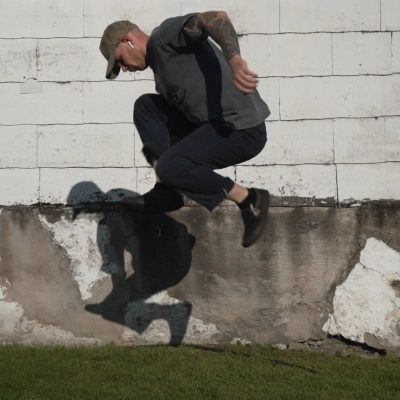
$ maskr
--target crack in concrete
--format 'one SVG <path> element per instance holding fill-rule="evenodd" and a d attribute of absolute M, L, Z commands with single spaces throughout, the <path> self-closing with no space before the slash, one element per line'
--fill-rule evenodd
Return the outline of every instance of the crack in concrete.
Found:
<path fill-rule="evenodd" d="M 373 268 L 367 267 L 360 261 L 359 262 L 359 263 L 364 269 L 378 273 L 381 277 L 385 279 L 390 285 L 391 282 L 389 278 L 388 278 L 382 273 L 380 271 Z M 397 273 L 399 276 L 400 279 L 400 273 Z"/>

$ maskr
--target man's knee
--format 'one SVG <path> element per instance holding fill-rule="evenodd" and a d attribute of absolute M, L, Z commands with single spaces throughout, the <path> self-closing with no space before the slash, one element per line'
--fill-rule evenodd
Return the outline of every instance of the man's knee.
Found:
<path fill-rule="evenodd" d="M 152 102 L 151 98 L 151 94 L 144 94 L 137 98 L 134 104 L 134 118 L 140 113 L 148 109 Z"/>
<path fill-rule="evenodd" d="M 174 186 L 176 182 L 178 175 L 182 172 L 182 168 L 188 168 L 186 167 L 181 167 L 179 161 L 175 158 L 166 156 L 162 156 L 157 163 L 156 172 L 161 181 L 167 185 Z"/>

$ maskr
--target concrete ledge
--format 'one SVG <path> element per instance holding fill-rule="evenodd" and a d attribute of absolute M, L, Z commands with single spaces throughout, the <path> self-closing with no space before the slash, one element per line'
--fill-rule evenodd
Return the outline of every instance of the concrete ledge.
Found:
<path fill-rule="evenodd" d="M 225 343 L 232 342 L 271 343 L 286 346 L 296 343 L 320 343 L 330 335 L 342 335 L 347 330 L 342 323 L 335 325 L 335 315 L 346 314 L 346 305 L 358 304 L 357 284 L 352 288 L 345 303 L 336 300 L 339 286 L 347 281 L 370 238 L 392 249 L 387 263 L 395 262 L 400 251 L 400 206 L 398 202 L 367 203 L 358 208 L 337 209 L 332 207 L 272 207 L 267 230 L 259 242 L 249 249 L 241 248 L 242 220 L 236 207 L 224 204 L 211 214 L 201 207 L 185 207 L 178 212 L 152 217 L 137 216 L 117 205 L 5 207 L 0 210 L 0 339 L 2 343 L 51 344 L 103 344 L 111 342 L 119 344 L 190 343 Z M 392 326 L 390 334 L 376 332 L 367 325 L 353 321 L 353 329 L 363 329 L 353 337 L 375 347 L 398 348 L 397 331 Z M 398 288 L 393 282 L 380 295 L 396 302 Z"/>

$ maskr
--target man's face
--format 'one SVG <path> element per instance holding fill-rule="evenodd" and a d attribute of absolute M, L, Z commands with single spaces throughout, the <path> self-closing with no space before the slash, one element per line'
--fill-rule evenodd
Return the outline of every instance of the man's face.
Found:
<path fill-rule="evenodd" d="M 147 68 L 145 57 L 141 53 L 138 49 L 132 47 L 126 42 L 121 42 L 118 46 L 115 52 L 115 64 L 120 66 L 123 72 L 130 72 L 141 71 Z"/>

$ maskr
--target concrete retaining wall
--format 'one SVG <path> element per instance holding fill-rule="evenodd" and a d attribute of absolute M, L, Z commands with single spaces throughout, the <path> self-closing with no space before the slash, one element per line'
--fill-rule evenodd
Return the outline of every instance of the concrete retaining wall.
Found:
<path fill-rule="evenodd" d="M 399 203 L 367 204 L 359 208 L 336 209 L 331 207 L 272 207 L 267 230 L 261 240 L 248 250 L 241 247 L 242 223 L 237 207 L 225 203 L 212 214 L 198 206 L 188 206 L 177 212 L 153 217 L 140 217 L 116 206 L 66 207 L 6 207 L 0 214 L 0 337 L 2 343 L 16 342 L 31 344 L 103 344 L 112 342 L 120 344 L 189 343 L 227 343 L 239 341 L 246 343 L 273 343 L 283 347 L 298 343 L 319 346 L 331 335 L 340 336 L 375 347 L 396 350 L 400 347 L 398 323 L 400 268 L 400 235 L 399 231 L 400 207 Z"/>

